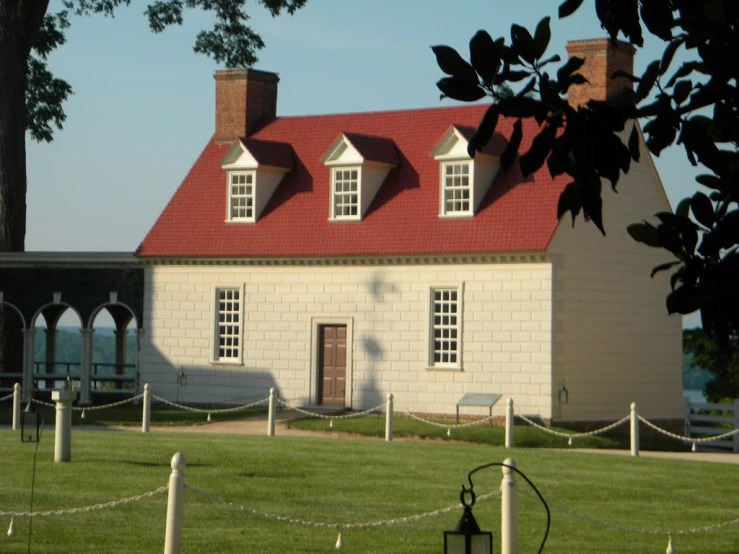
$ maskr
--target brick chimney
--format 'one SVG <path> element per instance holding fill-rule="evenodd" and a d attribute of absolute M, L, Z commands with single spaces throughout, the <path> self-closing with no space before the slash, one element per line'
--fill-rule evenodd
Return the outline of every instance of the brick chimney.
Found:
<path fill-rule="evenodd" d="M 221 142 L 229 142 L 241 137 L 249 136 L 260 127 L 276 117 L 278 74 L 248 68 L 219 70 L 215 72 L 214 77 L 216 85 L 215 122 L 215 140 Z"/>
<path fill-rule="evenodd" d="M 568 95 L 570 104 L 574 106 L 581 105 L 591 99 L 603 101 L 613 97 L 624 88 L 632 88 L 631 82 L 624 78 L 611 79 L 611 75 L 618 70 L 633 74 L 633 62 L 635 50 L 633 46 L 627 43 L 619 41 L 615 44 L 606 38 L 569 41 L 566 46 L 568 55 L 584 58 L 585 62 L 578 72 L 582 74 L 589 82 L 582 85 L 573 85 L 569 88 Z"/>

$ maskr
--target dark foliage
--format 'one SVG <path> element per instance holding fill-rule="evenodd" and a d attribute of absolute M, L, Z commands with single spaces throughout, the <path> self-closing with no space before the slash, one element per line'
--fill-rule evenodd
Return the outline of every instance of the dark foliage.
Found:
<path fill-rule="evenodd" d="M 711 378 L 705 385 L 704 394 L 710 402 L 719 402 L 724 399 L 739 398 L 739 335 L 733 333 L 725 344 L 721 344 L 715 339 L 706 335 L 702 329 L 690 329 L 683 332 L 683 352 L 692 356 L 692 364 L 710 372 Z"/>
<path fill-rule="evenodd" d="M 699 192 L 681 202 L 674 213 L 656 213 L 657 223 L 637 222 L 627 228 L 634 240 L 667 251 L 673 260 L 656 266 L 651 274 L 672 268 L 671 288 L 665 300 L 668 313 L 688 314 L 700 310 L 704 329 L 724 344 L 739 330 L 739 150 L 739 64 L 732 62 L 739 57 L 739 3 L 734 0 L 594 0 L 598 18 L 611 39 L 625 39 L 636 47 L 642 46 L 645 31 L 665 43 L 663 55 L 649 64 L 643 75 L 613 75 L 630 79 L 637 87 L 605 102 L 592 100 L 583 106 L 573 106 L 566 100 L 569 86 L 585 82 L 579 70 L 584 61 L 573 56 L 554 71 L 545 67 L 561 59 L 546 54 L 550 36 L 548 16 L 541 20 L 533 34 L 519 25 L 512 25 L 508 44 L 503 36 L 495 40 L 482 30 L 470 40 L 470 63 L 446 45 L 433 47 L 441 70 L 448 75 L 437 84 L 443 96 L 469 102 L 488 96 L 494 100 L 468 148 L 472 157 L 493 135 L 499 116 L 536 119 L 541 129 L 527 152 L 519 152 L 520 136 L 515 131 L 501 160 L 502 168 L 509 168 L 519 153 L 523 173 L 528 175 L 546 163 L 551 176 L 566 174 L 571 180 L 558 201 L 557 218 L 569 213 L 574 221 L 580 214 L 606 234 L 602 214 L 601 183 L 605 179 L 615 191 L 621 175 L 629 171 L 631 162 L 639 160 L 639 130 L 634 126 L 625 145 L 617 134 L 632 128 L 633 119 L 641 122 L 647 148 L 656 155 L 669 146 L 681 145 L 689 162 L 704 166 L 707 172 L 696 180 L 710 192 Z M 523 89 L 513 97 L 501 98 L 497 86 L 525 81 Z M 567 17 L 580 8 L 584 0 L 565 0 L 559 7 L 559 18 Z M 676 51 L 683 49 L 689 59 L 676 68 L 670 67 Z"/>

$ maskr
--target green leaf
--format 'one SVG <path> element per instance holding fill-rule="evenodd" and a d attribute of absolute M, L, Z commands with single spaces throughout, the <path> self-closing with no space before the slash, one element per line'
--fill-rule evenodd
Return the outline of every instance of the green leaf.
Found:
<path fill-rule="evenodd" d="M 476 152 L 479 151 L 488 143 L 494 132 L 499 118 L 499 112 L 497 106 L 494 104 L 489 106 L 478 127 L 475 133 L 470 140 L 467 147 L 468 155 L 473 159 Z"/>
<path fill-rule="evenodd" d="M 521 169 L 524 177 L 530 175 L 540 168 L 544 163 L 552 148 L 555 139 L 557 128 L 553 125 L 547 124 L 533 140 L 530 148 L 526 153 L 521 156 L 520 163 Z"/>
<path fill-rule="evenodd" d="M 558 15 L 560 19 L 570 16 L 573 13 L 581 6 L 583 0 L 565 0 L 559 7 L 558 11 Z"/>
<path fill-rule="evenodd" d="M 675 261 L 669 262 L 661 264 L 653 268 L 650 274 L 650 277 L 653 278 L 655 274 L 661 271 L 669 269 L 684 262 L 677 260 Z"/>
<path fill-rule="evenodd" d="M 701 174 L 696 177 L 695 180 L 702 185 L 709 188 L 720 191 L 724 188 L 722 180 L 718 177 L 714 175 L 706 174 Z"/>
<path fill-rule="evenodd" d="M 637 96 L 643 99 L 646 98 L 653 87 L 659 74 L 660 62 L 656 60 L 650 63 L 642 76 L 636 91 Z"/>
<path fill-rule="evenodd" d="M 687 99 L 691 92 L 693 88 L 693 84 L 691 80 L 687 79 L 678 81 L 674 88 L 673 93 L 673 98 L 675 102 L 679 105 L 683 103 Z"/>
<path fill-rule="evenodd" d="M 549 44 L 551 38 L 550 21 L 550 17 L 547 16 L 540 20 L 536 28 L 534 36 L 534 58 L 541 59 Z"/>
<path fill-rule="evenodd" d="M 572 224 L 574 228 L 575 220 L 581 209 L 581 204 L 579 196 L 579 185 L 574 181 L 567 184 L 565 188 L 559 197 L 557 207 L 557 220 L 561 219 L 568 210 L 572 215 Z"/>
<path fill-rule="evenodd" d="M 676 39 L 671 41 L 665 49 L 661 60 L 660 65 L 659 74 L 664 75 L 669 67 L 676 52 L 679 47 L 683 44 L 683 40 L 679 39 Z"/>
<path fill-rule="evenodd" d="M 688 217 L 689 216 L 691 200 L 690 198 L 683 198 L 679 203 L 675 211 L 676 215 L 684 217 Z"/>
<path fill-rule="evenodd" d="M 473 67 L 466 61 L 452 48 L 448 46 L 441 45 L 431 47 L 436 57 L 438 65 L 443 72 L 455 78 L 459 81 L 471 84 L 477 84 L 478 80 L 477 75 Z"/>
<path fill-rule="evenodd" d="M 501 63 L 500 55 L 496 46 L 490 35 L 485 30 L 479 30 L 473 37 L 470 42 L 470 60 L 471 64 L 487 85 L 491 85 L 492 81 L 498 73 Z"/>
<path fill-rule="evenodd" d="M 440 80 L 436 83 L 442 93 L 442 97 L 448 97 L 456 100 L 470 102 L 478 100 L 484 97 L 486 93 L 478 84 L 471 84 L 453 77 L 448 77 Z"/>
<path fill-rule="evenodd" d="M 522 59 L 529 64 L 533 64 L 536 58 L 534 48 L 534 40 L 527 29 L 519 25 L 513 24 L 511 28 L 511 38 L 513 51 Z"/>
<path fill-rule="evenodd" d="M 513 131 L 509 142 L 501 156 L 501 167 L 505 173 L 510 169 L 518 153 L 518 151 L 522 138 L 522 124 L 521 119 L 517 119 L 513 127 Z"/>
<path fill-rule="evenodd" d="M 628 226 L 627 229 L 628 234 L 636 241 L 651 247 L 661 247 L 657 228 L 645 221 L 642 223 L 635 223 Z"/>
<path fill-rule="evenodd" d="M 697 69 L 698 63 L 694 61 L 683 63 L 680 67 L 667 82 L 666 87 L 671 87 L 679 79 L 685 77 Z"/>
<path fill-rule="evenodd" d="M 571 56 L 557 72 L 557 79 L 558 87 L 562 90 L 566 90 L 566 87 L 569 76 L 576 71 L 581 68 L 585 60 L 575 56 Z"/>
<path fill-rule="evenodd" d="M 634 161 L 638 163 L 640 158 L 640 140 L 638 128 L 636 122 L 632 129 L 629 140 L 628 145 L 629 154 Z"/>
<path fill-rule="evenodd" d="M 715 221 L 715 215 L 712 204 L 708 197 L 701 192 L 696 192 L 691 199 L 691 206 L 692 212 L 696 220 L 704 226 L 710 229 L 713 225 Z"/>

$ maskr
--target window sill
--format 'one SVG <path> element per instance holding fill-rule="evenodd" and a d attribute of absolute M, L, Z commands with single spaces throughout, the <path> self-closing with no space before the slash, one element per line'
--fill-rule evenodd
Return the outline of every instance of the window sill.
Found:
<path fill-rule="evenodd" d="M 212 367 L 243 367 L 244 365 L 243 361 L 237 360 L 232 361 L 228 361 L 212 360 L 209 365 Z"/>
<path fill-rule="evenodd" d="M 462 372 L 465 370 L 460 366 L 428 366 L 424 369 L 427 371 L 435 371 L 456 372 Z"/>

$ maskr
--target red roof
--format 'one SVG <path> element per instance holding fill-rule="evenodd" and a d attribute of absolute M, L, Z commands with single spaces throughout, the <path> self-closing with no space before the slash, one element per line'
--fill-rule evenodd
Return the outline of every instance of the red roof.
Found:
<path fill-rule="evenodd" d="M 279 117 L 258 131 L 252 138 L 291 144 L 295 159 L 294 169 L 286 175 L 256 223 L 226 223 L 226 173 L 218 164 L 230 146 L 211 139 L 135 253 L 144 257 L 301 257 L 529 252 L 544 252 L 557 226 L 556 203 L 567 179 L 552 180 L 546 166 L 524 180 L 517 163 L 506 173 L 499 171 L 477 212 L 473 217 L 439 218 L 439 164 L 430 153 L 450 126 L 475 128 L 488 106 L 474 105 L 396 111 L 309 116 Z M 390 171 L 362 221 L 329 221 L 330 169 L 319 160 L 341 133 L 385 138 L 393 142 L 401 162 Z M 524 122 L 524 137 L 520 148 L 526 150 L 537 131 L 536 122 Z M 500 118 L 496 143 L 511 134 L 514 120 Z"/>
<path fill-rule="evenodd" d="M 259 140 L 252 137 L 240 138 L 241 145 L 254 157 L 258 164 L 289 169 L 293 168 L 293 155 L 291 146 L 289 144 L 272 141 Z"/>
<path fill-rule="evenodd" d="M 393 165 L 397 165 L 400 160 L 394 144 L 391 139 L 380 137 L 376 137 L 354 133 L 344 132 L 344 136 L 365 160 L 385 163 Z"/>

